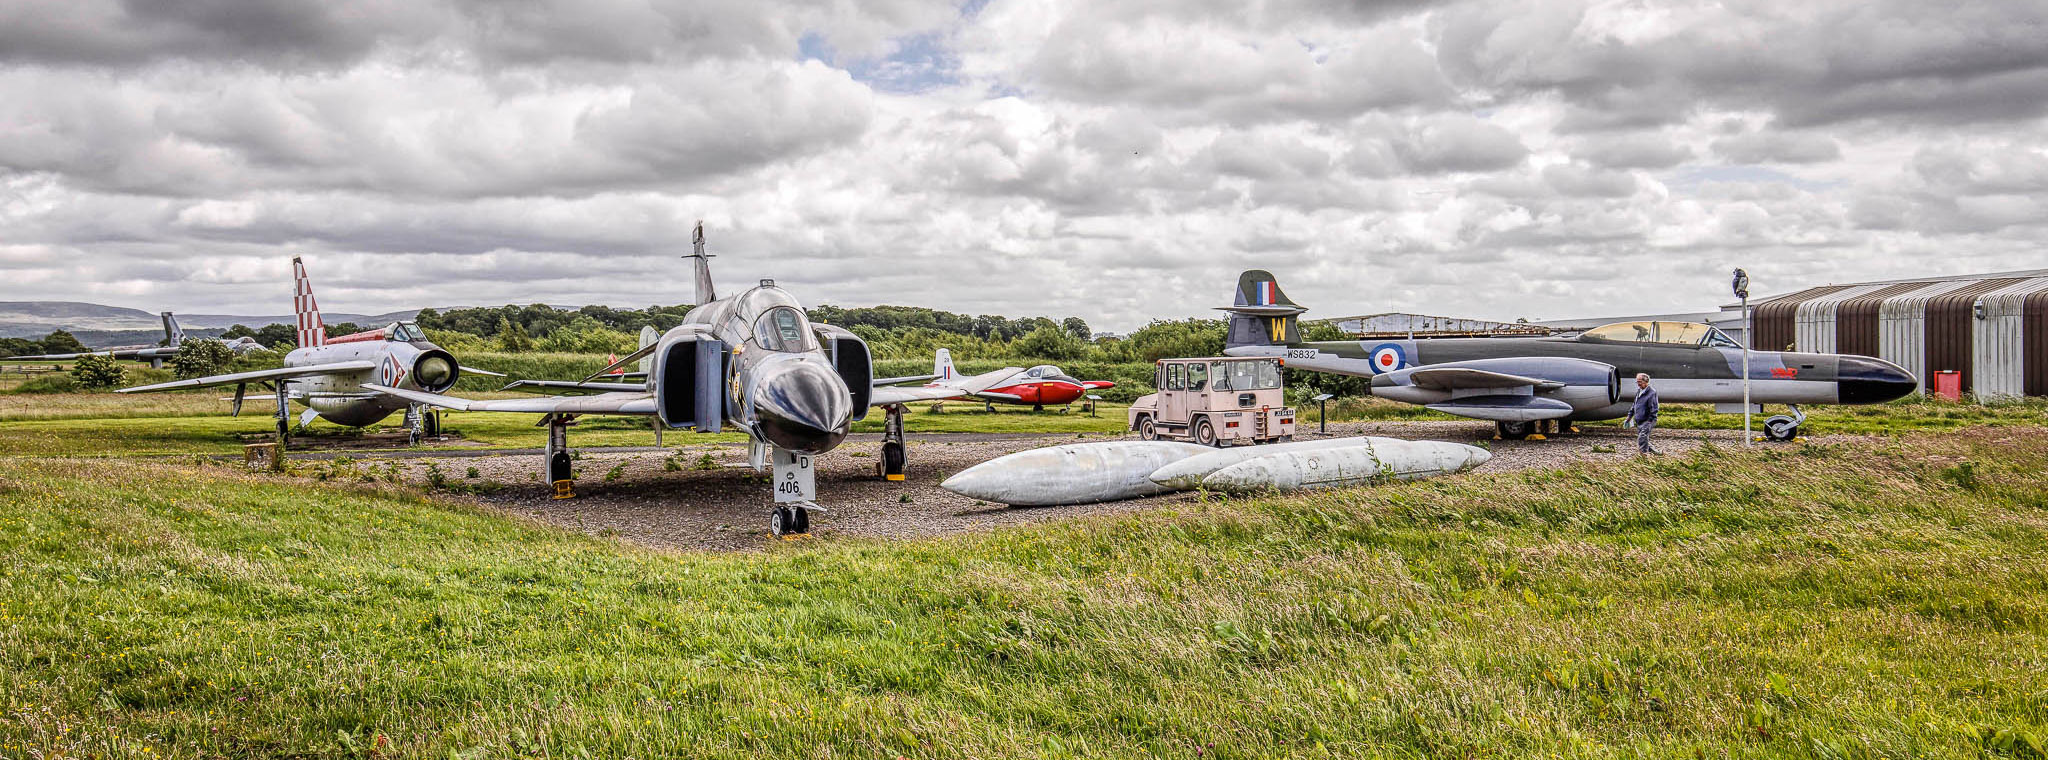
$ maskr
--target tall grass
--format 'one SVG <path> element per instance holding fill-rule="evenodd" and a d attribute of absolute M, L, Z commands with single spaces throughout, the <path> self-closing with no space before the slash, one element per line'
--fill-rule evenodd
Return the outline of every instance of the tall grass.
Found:
<path fill-rule="evenodd" d="M 151 757 L 1783 757 L 2037 757 L 2048 725 L 2048 447 L 2039 428 L 1766 449 L 1487 475 L 1252 501 L 1189 499 L 1143 514 L 914 542 L 827 540 L 725 556 L 656 553 L 559 532 L 384 486 L 341 487 L 166 464 L 0 463 L 0 755 Z"/>

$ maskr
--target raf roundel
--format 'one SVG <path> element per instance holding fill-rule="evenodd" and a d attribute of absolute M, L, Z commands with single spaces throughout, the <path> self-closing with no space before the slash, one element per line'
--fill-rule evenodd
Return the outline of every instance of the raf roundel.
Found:
<path fill-rule="evenodd" d="M 1376 373 L 1383 373 L 1401 369 L 1406 363 L 1406 357 L 1400 346 L 1396 344 L 1389 343 L 1376 346 L 1370 354 L 1371 369 Z"/>

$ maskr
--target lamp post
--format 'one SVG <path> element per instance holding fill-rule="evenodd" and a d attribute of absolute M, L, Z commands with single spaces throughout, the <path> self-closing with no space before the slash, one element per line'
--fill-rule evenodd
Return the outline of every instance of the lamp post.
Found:
<path fill-rule="evenodd" d="M 1754 444 L 1751 429 L 1752 408 L 1751 397 L 1750 357 L 1753 340 L 1753 327 L 1751 323 L 1749 307 L 1747 302 L 1749 291 L 1749 277 L 1743 269 L 1737 267 L 1733 274 L 1732 290 L 1741 300 L 1744 330 L 1742 372 L 1743 381 L 1744 447 Z"/>

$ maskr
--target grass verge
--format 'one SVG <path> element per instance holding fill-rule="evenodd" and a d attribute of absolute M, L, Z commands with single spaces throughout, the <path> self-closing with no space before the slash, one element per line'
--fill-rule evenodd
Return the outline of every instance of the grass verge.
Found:
<path fill-rule="evenodd" d="M 1808 445 L 1465 477 L 1286 498 L 1190 502 L 1153 512 L 918 542 L 826 541 L 739 555 L 665 555 L 547 530 L 387 486 L 335 486 L 167 463 L 0 460 L 0 755 L 154 757 L 790 757 L 1624 757 L 2039 757 L 2048 723 L 2048 431 L 2032 427 Z"/>

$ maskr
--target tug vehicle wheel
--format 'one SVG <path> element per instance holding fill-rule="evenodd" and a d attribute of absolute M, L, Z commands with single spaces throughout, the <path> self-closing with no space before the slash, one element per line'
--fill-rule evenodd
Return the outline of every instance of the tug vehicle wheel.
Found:
<path fill-rule="evenodd" d="M 1213 447 L 1217 446 L 1217 437 L 1212 422 L 1204 416 L 1196 425 L 1194 431 L 1194 442 L 1200 445 Z"/>

